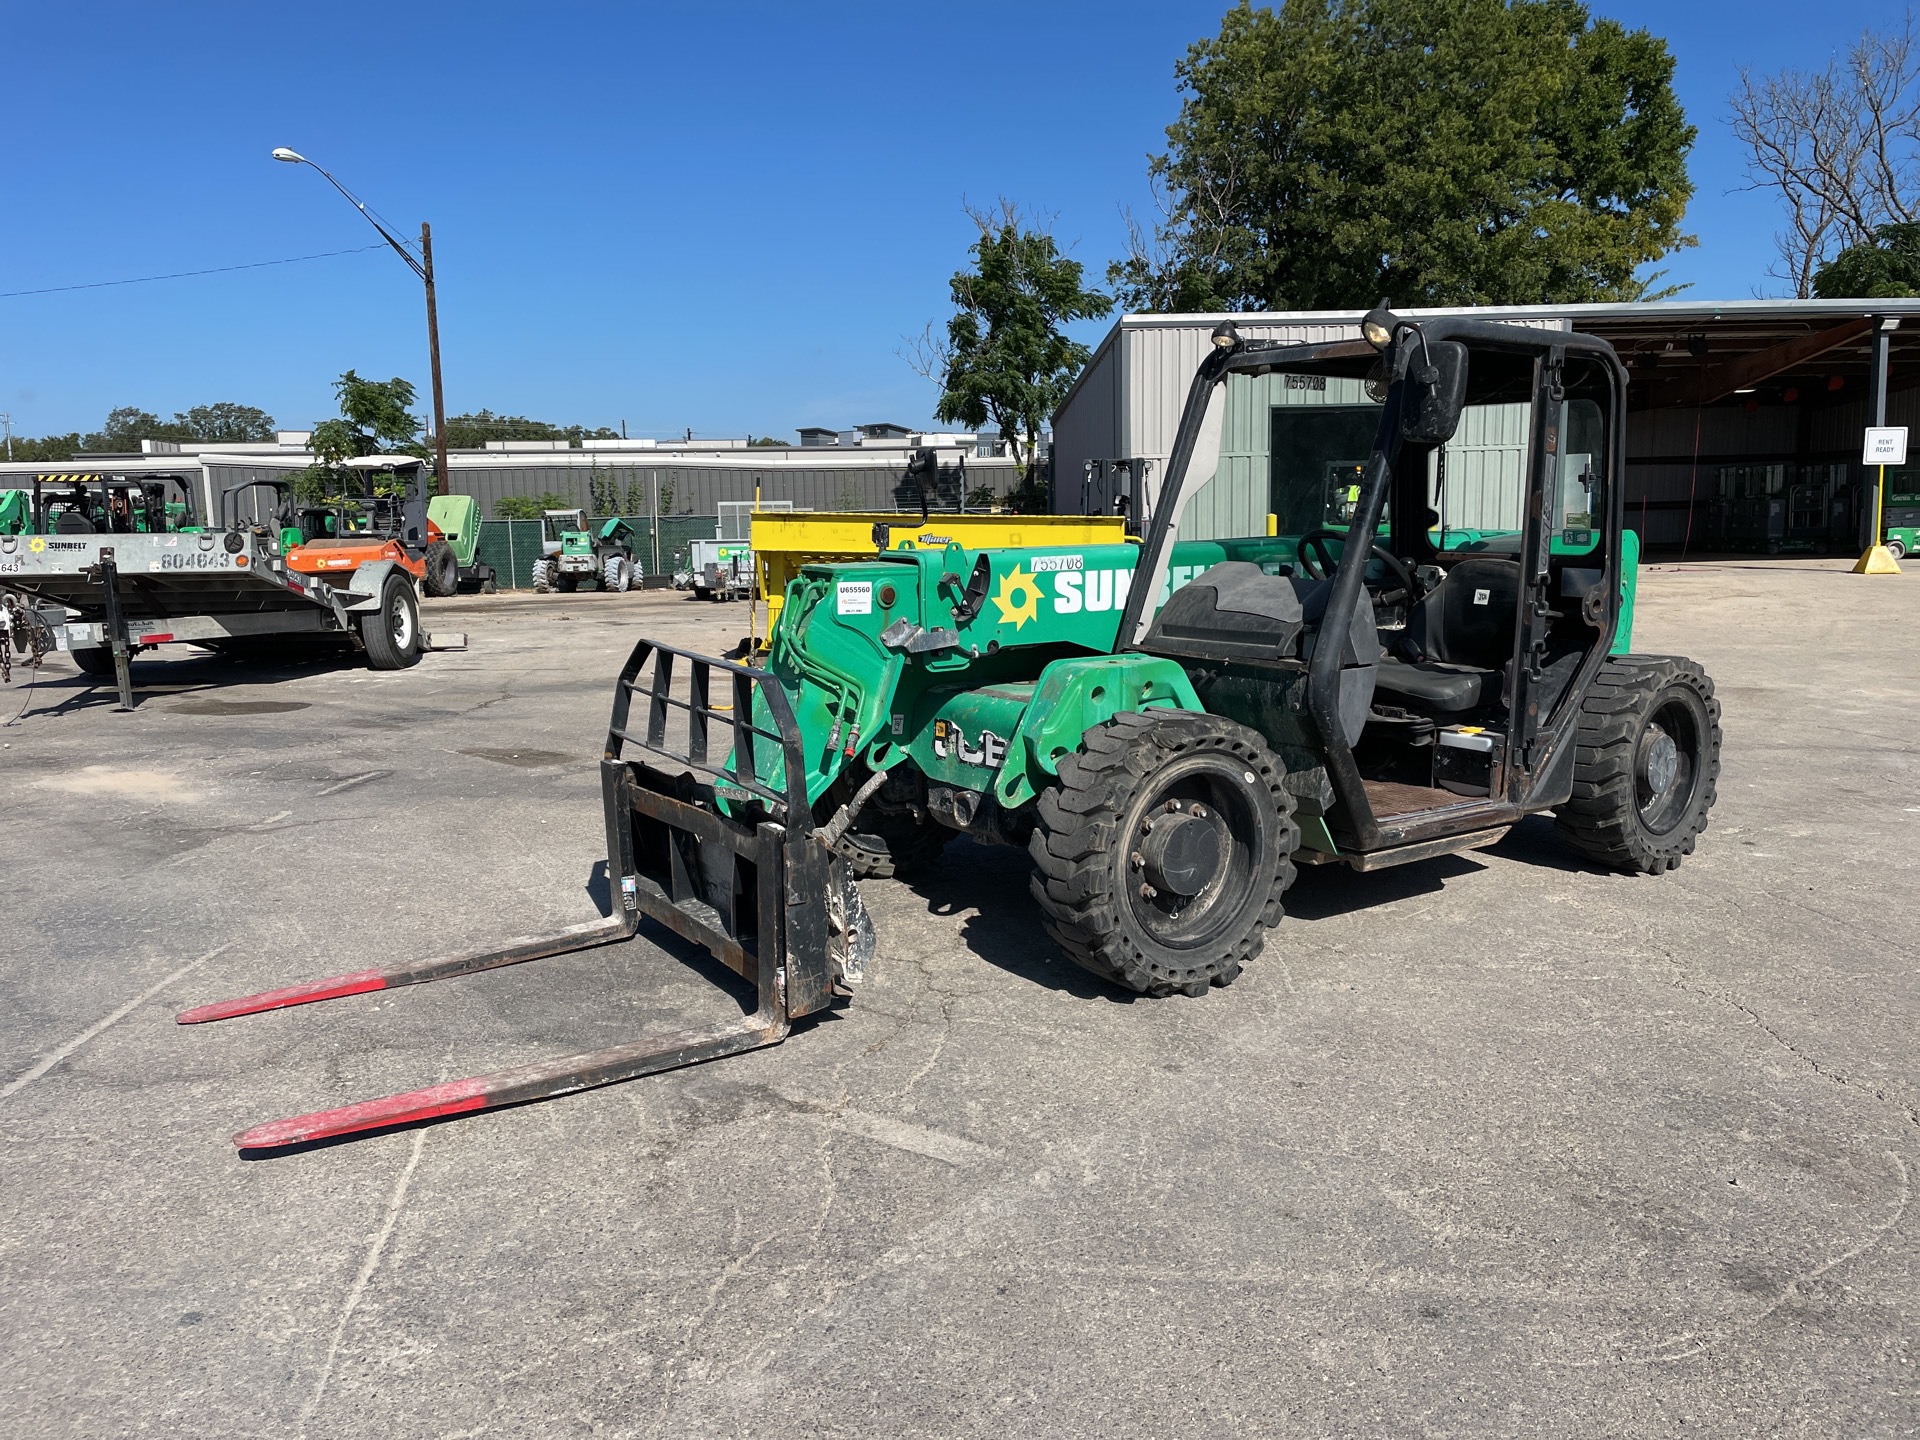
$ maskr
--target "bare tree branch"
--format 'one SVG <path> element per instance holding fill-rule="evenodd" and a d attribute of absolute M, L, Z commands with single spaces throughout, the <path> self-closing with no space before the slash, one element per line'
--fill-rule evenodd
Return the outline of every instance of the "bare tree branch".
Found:
<path fill-rule="evenodd" d="M 1770 272 L 1804 298 L 1812 293 L 1814 275 L 1843 248 L 1871 241 L 1880 225 L 1913 219 L 1920 210 L 1920 53 L 1913 13 L 1908 10 L 1897 30 L 1864 33 L 1845 58 L 1816 73 L 1789 70 L 1758 78 L 1745 70 L 1730 102 L 1734 132 L 1748 147 L 1750 188 L 1777 190 L 1786 210 L 1786 228 L 1775 237 L 1781 264 Z"/>
<path fill-rule="evenodd" d="M 930 319 L 919 334 L 905 337 L 895 353 L 918 375 L 927 380 L 944 387 L 953 354 L 953 346 L 943 331 L 936 330 L 936 322 Z"/>

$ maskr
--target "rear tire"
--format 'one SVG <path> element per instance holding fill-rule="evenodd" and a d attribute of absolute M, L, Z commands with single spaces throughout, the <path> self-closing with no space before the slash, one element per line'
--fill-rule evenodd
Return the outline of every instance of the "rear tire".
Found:
<path fill-rule="evenodd" d="M 565 573 L 557 576 L 555 580 L 555 588 L 561 593 L 571 594 L 576 592 L 578 584 L 578 576 L 571 573 Z"/>
<path fill-rule="evenodd" d="M 424 573 L 421 585 L 429 597 L 448 597 L 457 593 L 459 578 L 458 562 L 450 544 L 443 540 L 431 543 L 424 553 Z"/>
<path fill-rule="evenodd" d="M 1280 921 L 1299 837 L 1282 765 L 1256 732 L 1212 715 L 1161 710 L 1124 713 L 1086 732 L 1078 752 L 1060 763 L 1058 784 L 1041 795 L 1030 850 L 1037 868 L 1031 885 L 1047 930 L 1075 962 L 1105 979 L 1147 995 L 1204 995 L 1210 986 L 1229 985 L 1262 948 L 1266 931 Z"/>
<path fill-rule="evenodd" d="M 379 609 L 359 617 L 360 631 L 370 668 L 377 670 L 397 670 L 415 665 L 421 656 L 421 635 L 418 606 L 413 587 L 402 574 L 392 573 L 383 582 Z"/>
<path fill-rule="evenodd" d="M 608 557 L 603 568 L 601 585 L 603 590 L 619 593 L 627 592 L 631 586 L 632 571 L 630 562 L 623 556 L 616 555 Z"/>
<path fill-rule="evenodd" d="M 110 676 L 115 674 L 113 653 L 110 648 L 102 647 L 75 648 L 69 652 L 75 664 L 83 673 L 93 676 Z"/>
<path fill-rule="evenodd" d="M 532 589 L 537 594 L 550 593 L 552 586 L 552 573 L 548 562 L 543 559 L 534 562 L 532 568 Z"/>
<path fill-rule="evenodd" d="M 1897 538 L 1890 538 L 1886 543 L 1886 547 L 1890 554 L 1896 561 L 1905 558 L 1907 552 L 1902 541 Z"/>
<path fill-rule="evenodd" d="M 1679 657 L 1622 657 L 1607 660 L 1581 704 L 1572 797 L 1554 811 L 1560 833 L 1577 852 L 1607 867 L 1631 873 L 1661 874 L 1678 866 L 1707 827 L 1720 767 L 1721 709 L 1711 680 L 1695 662 Z"/>

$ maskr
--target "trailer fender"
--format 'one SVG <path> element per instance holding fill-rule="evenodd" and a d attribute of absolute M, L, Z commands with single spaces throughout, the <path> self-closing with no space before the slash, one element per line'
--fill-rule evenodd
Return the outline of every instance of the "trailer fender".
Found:
<path fill-rule="evenodd" d="M 401 567 L 388 558 L 365 563 L 355 570 L 339 604 L 345 612 L 361 613 L 379 609 L 383 586 L 388 575 Z M 413 578 L 408 574 L 409 584 Z"/>

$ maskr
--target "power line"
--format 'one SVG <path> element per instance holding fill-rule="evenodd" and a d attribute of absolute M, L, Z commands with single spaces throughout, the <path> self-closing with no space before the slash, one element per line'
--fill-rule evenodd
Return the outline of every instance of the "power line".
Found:
<path fill-rule="evenodd" d="M 54 287 L 13 292 L 0 292 L 0 298 L 10 298 L 102 288 L 208 275 L 297 263 L 388 248 L 382 243 L 304 256 L 146 277 Z"/>

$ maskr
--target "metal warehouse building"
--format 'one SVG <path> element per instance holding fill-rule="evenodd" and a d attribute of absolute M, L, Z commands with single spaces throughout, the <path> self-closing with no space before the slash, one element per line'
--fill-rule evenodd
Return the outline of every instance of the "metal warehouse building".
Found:
<path fill-rule="evenodd" d="M 999 498 L 1019 483 L 1016 464 L 970 436 L 908 433 L 898 427 L 869 427 L 900 432 L 877 438 L 835 431 L 837 443 L 786 447 L 749 445 L 743 440 L 710 442 L 586 441 L 580 449 L 558 442 L 498 442 L 485 449 L 449 451 L 450 491 L 477 497 L 483 517 L 494 518 L 501 498 L 550 494 L 594 514 L 673 517 L 715 516 L 724 502 L 787 501 L 796 509 L 861 510 L 919 509 L 920 485 L 907 479 L 907 463 L 915 449 L 932 448 L 938 464 L 937 486 L 928 498 L 933 509 L 957 510 L 967 495 L 984 489 Z M 216 519 L 222 492 L 238 485 L 279 477 L 314 464 L 304 431 L 288 431 L 266 444 L 200 445 L 149 441 L 138 455 L 86 454 L 67 462 L 0 462 L 0 488 L 29 487 L 36 475 L 100 473 L 133 477 L 179 476 L 192 487 L 201 516 Z"/>
<path fill-rule="evenodd" d="M 1920 426 L 1920 300 L 1751 301 L 1404 310 L 1406 316 L 1461 315 L 1598 334 L 1613 344 L 1630 371 L 1626 500 L 1630 524 L 1650 547 L 1768 549 L 1805 540 L 1809 548 L 1859 549 L 1867 525 L 1859 464 L 1862 434 L 1880 401 L 1888 424 Z M 1124 316 L 1105 338 L 1054 419 L 1054 510 L 1064 513 L 1108 512 L 1123 494 L 1141 515 L 1150 512 L 1188 388 L 1214 325 L 1232 318 L 1246 338 L 1301 342 L 1359 338 L 1359 312 Z M 1222 473 L 1238 475 L 1249 514 L 1268 511 L 1270 412 L 1290 398 L 1269 386 L 1234 399 L 1224 424 Z M 1462 436 L 1492 475 L 1507 456 L 1523 453 L 1524 432 Z M 1906 474 L 1889 472 L 1889 491 L 1920 489 Z"/>

